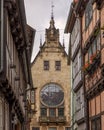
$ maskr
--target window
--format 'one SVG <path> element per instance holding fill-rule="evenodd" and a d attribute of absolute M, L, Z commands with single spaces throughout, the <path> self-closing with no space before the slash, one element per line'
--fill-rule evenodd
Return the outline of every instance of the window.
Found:
<path fill-rule="evenodd" d="M 76 111 L 79 111 L 77 110 L 81 109 L 81 94 L 80 89 L 76 94 L 76 105 L 77 103 L 76 107 Z"/>
<path fill-rule="evenodd" d="M 56 109 L 54 108 L 50 108 L 49 111 L 49 116 L 51 117 L 55 117 L 56 115 Z"/>
<path fill-rule="evenodd" d="M 64 116 L 64 108 L 58 108 L 58 116 Z"/>
<path fill-rule="evenodd" d="M 95 54 L 97 50 L 97 40 L 95 39 L 92 45 L 92 50 L 93 54 Z"/>
<path fill-rule="evenodd" d="M 89 56 L 88 54 L 88 59 L 90 62 L 90 57 L 91 57 L 93 53 L 92 52 L 92 47 L 90 47 L 88 51 Z"/>
<path fill-rule="evenodd" d="M 54 106 L 60 105 L 63 101 L 64 97 L 64 93 L 61 87 L 58 85 L 54 83 L 49 83 L 51 84 L 48 84 L 44 87 L 43 88 L 41 91 L 40 95 L 42 103 L 47 106 L 56 107 Z"/>
<path fill-rule="evenodd" d="M 101 45 L 100 38 L 100 34 L 98 34 L 96 39 L 97 43 L 97 51 L 101 49 Z"/>
<path fill-rule="evenodd" d="M 57 70 L 61 70 L 61 61 L 55 61 L 55 69 Z"/>
<path fill-rule="evenodd" d="M 49 70 L 49 61 L 44 61 L 44 70 Z"/>
<path fill-rule="evenodd" d="M 101 130 L 101 118 L 95 118 L 95 119 L 91 121 L 91 130 Z"/>
<path fill-rule="evenodd" d="M 65 127 L 65 130 L 71 130 L 70 127 Z"/>
<path fill-rule="evenodd" d="M 92 1 L 93 0 L 90 0 L 88 3 L 88 4 L 85 11 L 85 27 L 86 29 L 89 25 L 91 21 L 93 14 Z"/>
<path fill-rule="evenodd" d="M 75 51 L 74 47 L 75 49 L 77 45 L 72 44 L 75 42 L 76 38 L 80 32 L 80 22 L 79 18 L 77 18 L 74 25 L 71 35 L 71 45 L 73 49 L 72 50 L 74 49 Z M 76 41 L 79 41 L 75 43 L 77 43 L 80 41 L 78 40 Z"/>
<path fill-rule="evenodd" d="M 88 51 L 88 60 L 90 63 L 91 57 L 92 56 L 93 56 L 97 54 L 98 53 L 99 53 L 101 45 L 100 44 L 100 36 L 99 33 L 92 43 Z"/>
<path fill-rule="evenodd" d="M 47 116 L 47 109 L 45 108 L 41 108 L 41 116 Z"/>
<path fill-rule="evenodd" d="M 40 130 L 40 128 L 38 127 L 32 127 L 32 130 Z"/>

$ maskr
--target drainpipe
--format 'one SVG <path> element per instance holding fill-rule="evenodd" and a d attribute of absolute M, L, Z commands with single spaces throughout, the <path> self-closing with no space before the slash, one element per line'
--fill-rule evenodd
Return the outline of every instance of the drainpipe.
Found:
<path fill-rule="evenodd" d="M 1 21 L 0 28 L 0 74 L 3 70 L 3 59 L 4 61 L 3 56 L 3 51 L 4 53 L 3 45 L 3 41 L 4 37 L 3 39 L 4 34 L 3 36 L 4 32 L 3 30 L 4 24 L 4 12 L 3 14 L 4 10 L 4 0 L 0 0 L 0 7 L 1 5 L 0 10 L 0 14 L 1 12 L 0 17 Z"/>

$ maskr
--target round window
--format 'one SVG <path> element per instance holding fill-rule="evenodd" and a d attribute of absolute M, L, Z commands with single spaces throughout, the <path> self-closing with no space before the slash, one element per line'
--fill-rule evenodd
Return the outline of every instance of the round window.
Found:
<path fill-rule="evenodd" d="M 43 88 L 41 91 L 40 95 L 42 103 L 44 103 L 44 105 L 50 106 L 54 107 L 61 104 L 64 98 L 64 93 L 62 89 L 59 85 L 52 83 L 50 84 L 49 84 L 44 87 Z"/>

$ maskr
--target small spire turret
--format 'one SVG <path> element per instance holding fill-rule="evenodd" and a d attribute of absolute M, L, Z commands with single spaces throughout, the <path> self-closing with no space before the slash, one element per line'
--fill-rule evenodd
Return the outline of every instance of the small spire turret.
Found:
<path fill-rule="evenodd" d="M 40 49 L 42 46 L 42 36 L 40 34 Z"/>
<path fill-rule="evenodd" d="M 63 48 L 65 48 L 64 39 L 64 35 L 63 38 Z"/>

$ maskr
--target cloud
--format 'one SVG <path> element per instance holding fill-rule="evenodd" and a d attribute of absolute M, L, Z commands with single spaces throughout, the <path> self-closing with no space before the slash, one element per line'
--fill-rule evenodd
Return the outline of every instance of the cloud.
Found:
<path fill-rule="evenodd" d="M 34 47 L 32 59 L 35 57 L 39 50 L 40 39 L 40 35 L 42 35 L 43 43 L 44 41 L 45 33 L 45 29 L 49 27 L 49 24 L 51 16 L 51 0 L 24 0 L 25 4 L 26 13 L 27 23 L 31 26 L 36 29 L 36 33 Z M 66 22 L 68 15 L 70 4 L 72 0 L 53 0 L 54 7 L 53 11 L 54 9 L 54 14 L 55 24 L 56 28 L 59 28 L 60 30 L 60 42 L 62 43 L 64 32 L 64 30 Z M 66 51 L 69 49 L 67 49 L 68 47 L 68 38 L 69 40 L 68 36 L 65 35 L 66 47 Z"/>

